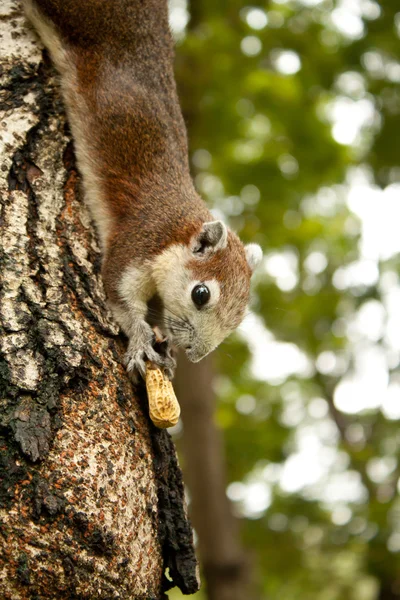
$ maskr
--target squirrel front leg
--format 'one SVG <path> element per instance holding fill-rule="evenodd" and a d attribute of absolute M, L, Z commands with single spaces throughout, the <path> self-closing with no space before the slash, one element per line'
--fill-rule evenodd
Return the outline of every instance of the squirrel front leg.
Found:
<path fill-rule="evenodd" d="M 113 299 L 112 305 L 113 313 L 122 329 L 129 339 L 128 347 L 125 356 L 125 364 L 132 379 L 136 382 L 139 374 L 145 379 L 146 371 L 146 362 L 150 361 L 159 367 L 169 379 L 172 379 L 176 365 L 176 361 L 173 357 L 169 346 L 163 341 L 163 354 L 154 350 L 155 336 L 151 327 L 146 320 L 148 308 L 147 304 L 154 292 L 150 277 L 146 270 L 136 268 L 131 266 L 124 270 L 119 282 L 117 292 Z"/>
<path fill-rule="evenodd" d="M 169 379 L 172 379 L 176 364 L 169 351 L 164 355 L 159 354 L 154 348 L 155 338 L 153 331 L 144 318 L 145 312 L 142 318 L 128 312 L 130 321 L 129 342 L 124 361 L 128 372 L 133 380 L 137 381 L 138 372 L 144 379 L 146 374 L 146 362 L 150 361 L 159 367 Z"/>

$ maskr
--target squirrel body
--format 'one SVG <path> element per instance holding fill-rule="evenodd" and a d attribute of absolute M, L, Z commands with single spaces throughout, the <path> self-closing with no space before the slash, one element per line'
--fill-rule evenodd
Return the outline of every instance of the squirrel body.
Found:
<path fill-rule="evenodd" d="M 39 33 L 61 76 L 61 85 L 86 200 L 98 231 L 103 254 L 102 274 L 107 296 L 116 318 L 129 340 L 126 361 L 129 372 L 144 374 L 146 359 L 162 367 L 170 378 L 176 365 L 168 345 L 184 347 L 189 359 L 196 362 L 211 351 L 241 322 L 248 304 L 251 274 L 261 258 L 261 249 L 255 244 L 243 245 L 237 236 L 220 221 L 215 220 L 194 188 L 189 169 L 187 135 L 176 91 L 173 69 L 173 45 L 168 23 L 167 0 L 23 0 L 26 14 Z M 149 316 L 166 336 L 167 350 L 162 356 L 153 349 L 153 335 Z M 153 297 L 160 298 L 160 308 L 156 311 L 148 308 Z"/>

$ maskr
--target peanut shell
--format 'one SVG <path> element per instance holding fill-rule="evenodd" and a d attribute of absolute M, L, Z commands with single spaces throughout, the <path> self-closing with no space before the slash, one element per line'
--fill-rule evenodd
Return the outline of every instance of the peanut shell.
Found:
<path fill-rule="evenodd" d="M 148 396 L 150 418 L 155 425 L 160 428 L 167 428 L 176 425 L 179 419 L 180 413 L 180 407 L 175 394 L 171 381 L 165 378 L 161 370 L 153 367 L 151 364 L 147 364 L 146 375 L 146 385 Z"/>

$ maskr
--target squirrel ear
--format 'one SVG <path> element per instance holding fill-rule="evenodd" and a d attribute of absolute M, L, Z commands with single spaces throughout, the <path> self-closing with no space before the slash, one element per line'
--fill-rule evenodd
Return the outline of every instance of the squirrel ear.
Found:
<path fill-rule="evenodd" d="M 228 233 L 226 226 L 222 221 L 219 220 L 215 221 L 204 223 L 202 229 L 195 240 L 193 251 L 197 254 L 204 254 L 205 250 L 211 249 L 215 251 L 224 249 L 227 245 Z"/>
<path fill-rule="evenodd" d="M 246 258 L 249 266 L 252 272 L 254 271 L 261 261 L 263 256 L 261 247 L 257 244 L 247 244 L 245 247 Z"/>

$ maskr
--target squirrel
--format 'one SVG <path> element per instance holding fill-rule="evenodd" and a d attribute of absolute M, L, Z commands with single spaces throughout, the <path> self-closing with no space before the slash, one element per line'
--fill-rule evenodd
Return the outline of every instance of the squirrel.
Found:
<path fill-rule="evenodd" d="M 77 163 L 82 179 L 84 196 L 98 231 L 102 254 L 102 276 L 108 301 L 117 321 L 129 340 L 125 358 L 126 368 L 133 376 L 145 375 L 147 359 L 153 362 L 172 378 L 176 362 L 172 350 L 174 346 L 183 348 L 189 360 L 197 362 L 209 353 L 241 323 L 248 305 L 251 275 L 263 254 L 258 244 L 243 245 L 237 236 L 220 220 L 215 220 L 194 188 L 189 169 L 187 134 L 177 94 L 173 68 L 174 51 L 172 37 L 169 29 L 167 0 L 22 0 L 26 14 L 38 32 L 60 75 L 62 93 L 74 142 Z M 156 324 L 165 336 L 165 352 L 155 351 L 152 323 Z"/>

